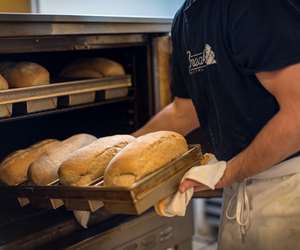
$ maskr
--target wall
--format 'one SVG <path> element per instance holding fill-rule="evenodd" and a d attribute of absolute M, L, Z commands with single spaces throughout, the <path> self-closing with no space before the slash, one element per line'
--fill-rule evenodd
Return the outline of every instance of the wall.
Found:
<path fill-rule="evenodd" d="M 164 17 L 173 17 L 176 11 L 181 5 L 185 0 L 108 0 L 63 0 L 38 0 L 38 12 L 42 13 L 65 14 L 75 14 L 98 15 L 137 16 Z"/>
<path fill-rule="evenodd" d="M 30 0 L 0 0 L 0 12 L 29 12 L 31 11 L 31 7 Z"/>

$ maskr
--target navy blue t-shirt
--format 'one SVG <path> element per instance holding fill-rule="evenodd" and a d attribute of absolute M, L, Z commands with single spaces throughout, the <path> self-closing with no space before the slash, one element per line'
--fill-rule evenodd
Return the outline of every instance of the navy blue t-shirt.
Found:
<path fill-rule="evenodd" d="M 187 0 L 175 16 L 172 31 L 173 53 L 173 69 L 172 92 L 174 96 L 192 99 L 198 114 L 202 130 L 207 136 L 215 154 L 220 160 L 229 160 L 248 146 L 258 133 L 279 110 L 279 106 L 276 100 L 262 85 L 256 77 L 254 73 L 275 70 L 300 62 L 300 0 Z"/>

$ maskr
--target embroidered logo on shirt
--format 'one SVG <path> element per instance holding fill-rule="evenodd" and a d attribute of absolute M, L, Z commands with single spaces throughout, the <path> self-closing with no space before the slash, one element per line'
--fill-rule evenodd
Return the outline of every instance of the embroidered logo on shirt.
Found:
<path fill-rule="evenodd" d="M 204 69 L 205 68 L 210 65 L 216 64 L 217 62 L 215 58 L 215 54 L 210 45 L 206 44 L 204 48 L 203 52 L 196 54 L 193 55 L 191 51 L 187 51 L 188 59 L 190 64 L 189 67 L 189 73 L 192 74 L 203 71 Z"/>

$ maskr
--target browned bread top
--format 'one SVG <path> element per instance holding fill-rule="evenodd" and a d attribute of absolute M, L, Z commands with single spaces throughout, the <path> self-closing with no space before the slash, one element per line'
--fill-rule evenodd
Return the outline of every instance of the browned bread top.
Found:
<path fill-rule="evenodd" d="M 122 65 L 116 62 L 109 59 L 103 58 L 90 58 L 88 59 L 81 59 L 74 62 L 68 65 L 62 70 L 61 75 L 62 78 L 71 79 L 81 79 L 98 78 L 114 76 L 125 75 L 125 71 Z"/>
<path fill-rule="evenodd" d="M 45 68 L 40 65 L 36 63 L 30 62 L 16 62 L 18 63 L 10 62 L 2 62 L 0 65 L 0 72 L 7 81 L 10 88 L 18 88 L 35 86 L 49 84 L 50 82 L 50 77 L 49 73 Z"/>
<path fill-rule="evenodd" d="M 45 140 L 38 143 L 26 149 L 16 151 L 5 158 L 3 162 L 0 165 L 0 180 L 8 185 L 18 185 L 28 180 L 27 172 L 30 165 L 33 162 L 37 159 L 44 153 L 48 150 L 51 150 L 51 148 L 55 148 L 60 142 L 56 140 Z"/>
<path fill-rule="evenodd" d="M 63 141 L 56 147 L 46 152 L 42 155 L 35 161 L 31 165 L 28 171 L 29 178 L 34 184 L 42 186 L 47 185 L 54 181 L 59 177 L 57 172 L 61 163 L 68 159 L 69 156 L 77 150 L 94 142 L 97 138 L 91 135 L 87 134 L 77 134 Z"/>
<path fill-rule="evenodd" d="M 104 176 L 104 182 L 105 186 L 118 186 L 129 187 L 142 178 L 154 172 L 163 166 L 184 153 L 188 150 L 188 146 L 184 137 L 177 133 L 168 131 L 161 131 L 147 134 L 138 138 L 127 146 L 113 158 L 108 167 L 106 168 Z"/>
<path fill-rule="evenodd" d="M 103 176 L 105 169 L 113 157 L 119 152 L 126 146 L 130 143 L 136 139 L 129 135 L 115 135 L 101 138 L 89 145 L 79 150 L 74 153 L 64 162 L 62 164 L 59 170 L 59 174 L 60 182 L 65 185 L 82 186 L 88 185 L 98 178 Z"/>

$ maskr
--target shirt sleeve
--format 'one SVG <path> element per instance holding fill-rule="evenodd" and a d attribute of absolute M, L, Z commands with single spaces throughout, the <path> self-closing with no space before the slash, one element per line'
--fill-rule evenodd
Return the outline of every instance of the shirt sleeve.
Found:
<path fill-rule="evenodd" d="M 241 1 L 236 1 L 241 3 L 237 3 L 230 16 L 234 16 L 230 22 L 229 33 L 230 44 L 234 60 L 241 71 L 247 74 L 254 74 L 260 72 L 276 70 L 300 62 L 300 5 L 298 0 L 253 0 Z"/>
<path fill-rule="evenodd" d="M 182 46 L 180 42 L 181 34 L 182 27 L 180 23 L 182 18 L 181 11 L 179 11 L 176 15 L 173 22 L 171 35 L 172 37 L 172 49 L 173 47 L 172 56 L 172 70 L 171 91 L 173 96 L 176 97 L 184 98 L 189 99 L 190 97 L 186 84 L 186 81 L 184 76 L 183 67 L 183 59 L 181 55 L 180 55 L 182 50 Z"/>

